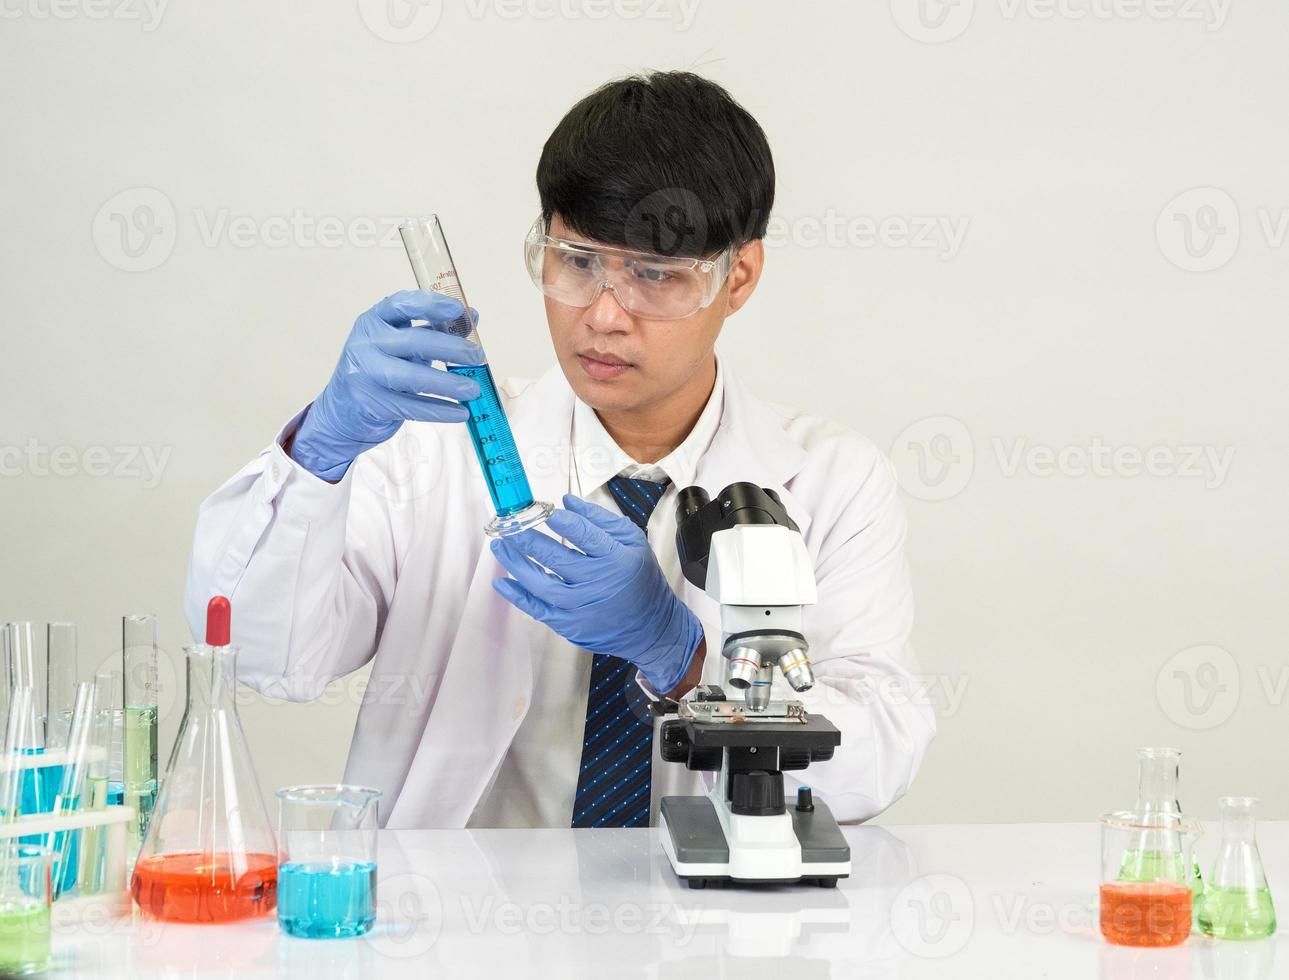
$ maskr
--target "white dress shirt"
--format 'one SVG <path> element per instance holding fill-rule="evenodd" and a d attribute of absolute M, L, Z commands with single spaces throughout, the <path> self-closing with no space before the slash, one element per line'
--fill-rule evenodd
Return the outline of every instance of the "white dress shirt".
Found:
<path fill-rule="evenodd" d="M 592 654 L 565 642 L 550 644 L 534 654 L 534 687 L 528 711 L 497 772 L 495 780 L 468 822 L 471 827 L 569 826 L 580 768 Z M 615 475 L 656 482 L 671 480 L 646 525 L 651 547 L 670 581 L 681 572 L 675 542 L 675 503 L 678 491 L 692 483 L 698 459 L 706 452 L 719 425 L 723 401 L 723 378 L 718 354 L 715 383 L 703 410 L 684 441 L 656 463 L 642 464 L 629 457 L 609 435 L 594 410 L 578 399 L 573 409 L 569 483 L 573 493 L 616 514 L 621 512 L 607 483 Z M 653 782 L 672 774 L 688 786 L 699 781 L 682 766 L 660 762 L 655 744 Z M 665 795 L 680 791 L 668 788 Z"/>

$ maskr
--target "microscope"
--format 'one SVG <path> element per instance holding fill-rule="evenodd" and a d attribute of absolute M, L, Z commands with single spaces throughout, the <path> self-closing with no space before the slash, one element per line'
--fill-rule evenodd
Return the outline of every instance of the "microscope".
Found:
<path fill-rule="evenodd" d="M 701 486 L 686 487 L 678 495 L 676 543 L 685 577 L 713 597 L 721 607 L 723 684 L 700 687 L 673 706 L 677 717 L 662 723 L 660 752 L 664 761 L 683 763 L 691 770 L 718 773 L 709 795 L 663 797 L 660 826 L 663 849 L 677 875 L 693 889 L 712 883 L 763 884 L 802 882 L 831 887 L 850 873 L 850 849 L 828 807 L 802 785 L 793 803 L 785 803 L 783 773 L 830 759 L 841 738 L 838 729 L 820 715 L 807 713 L 800 700 L 771 701 L 773 675 L 780 670 L 794 691 L 806 691 L 815 683 L 802 626 L 802 607 L 818 600 L 813 569 L 800 532 L 775 493 L 745 481 L 729 485 L 713 500 Z"/>

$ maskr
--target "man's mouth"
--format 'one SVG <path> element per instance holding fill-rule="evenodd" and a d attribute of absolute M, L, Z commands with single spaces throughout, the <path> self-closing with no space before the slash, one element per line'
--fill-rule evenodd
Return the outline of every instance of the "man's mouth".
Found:
<path fill-rule="evenodd" d="M 577 356 L 584 372 L 590 377 L 597 380 L 610 380 L 620 376 L 632 367 L 631 363 L 613 354 L 591 351 L 584 353 L 579 353 Z"/>

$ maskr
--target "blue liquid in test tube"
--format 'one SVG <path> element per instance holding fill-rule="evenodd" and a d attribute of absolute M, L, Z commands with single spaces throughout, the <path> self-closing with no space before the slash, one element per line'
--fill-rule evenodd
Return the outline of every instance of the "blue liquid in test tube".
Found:
<path fill-rule="evenodd" d="M 480 396 L 465 403 L 470 415 L 467 426 L 496 516 L 484 529 L 492 536 L 504 536 L 542 523 L 554 508 L 549 504 L 535 501 L 489 366 L 485 365 L 448 365 L 449 372 L 471 378 L 480 386 Z M 459 300 L 468 310 L 446 330 L 482 346 L 437 216 L 432 215 L 424 219 L 412 219 L 400 225 L 400 231 L 418 286 L 423 290 L 440 292 Z"/>
<path fill-rule="evenodd" d="M 534 505 L 533 496 L 508 423 L 500 402 L 489 366 L 485 364 L 476 366 L 451 366 L 450 372 L 471 378 L 480 386 L 480 397 L 464 403 L 471 414 L 467 423 L 475 450 L 496 514 L 502 518 L 521 513 Z"/>

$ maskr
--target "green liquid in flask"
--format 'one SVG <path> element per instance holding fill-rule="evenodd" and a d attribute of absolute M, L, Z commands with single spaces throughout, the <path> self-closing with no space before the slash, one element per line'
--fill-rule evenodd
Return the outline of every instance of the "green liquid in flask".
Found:
<path fill-rule="evenodd" d="M 1232 940 L 1260 939 L 1275 933 L 1277 923 L 1269 887 L 1250 889 L 1208 886 L 1199 901 L 1196 919 L 1199 929 L 1204 933 L 1217 939 Z"/>

